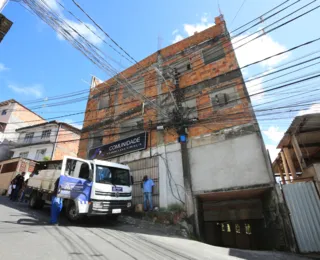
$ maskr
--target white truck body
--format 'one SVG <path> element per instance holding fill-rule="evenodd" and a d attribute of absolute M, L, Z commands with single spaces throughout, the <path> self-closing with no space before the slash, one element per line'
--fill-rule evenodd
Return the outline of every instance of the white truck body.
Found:
<path fill-rule="evenodd" d="M 40 170 L 38 174 L 31 177 L 28 183 L 28 187 L 31 192 L 29 195 L 30 199 L 29 205 L 34 208 L 39 208 L 43 206 L 45 201 L 50 203 L 52 196 L 55 196 L 63 198 L 65 209 L 66 207 L 68 219 L 75 220 L 81 215 L 110 215 L 123 213 L 131 208 L 132 194 L 132 178 L 130 173 L 130 169 L 128 166 L 101 160 L 85 160 L 78 158 L 66 156 L 62 162 L 61 169 L 50 169 Z M 54 194 L 55 184 L 58 178 L 60 178 L 57 193 L 58 194 Z"/>

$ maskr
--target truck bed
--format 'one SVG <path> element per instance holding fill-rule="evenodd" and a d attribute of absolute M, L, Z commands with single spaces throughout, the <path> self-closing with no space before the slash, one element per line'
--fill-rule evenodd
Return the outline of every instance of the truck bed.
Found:
<path fill-rule="evenodd" d="M 49 193 L 53 192 L 54 188 L 55 181 L 60 177 L 61 171 L 59 170 L 55 170 L 49 169 L 47 170 L 43 170 L 39 171 L 39 174 L 35 175 L 29 179 L 28 184 L 29 187 L 42 191 L 49 192 Z"/>

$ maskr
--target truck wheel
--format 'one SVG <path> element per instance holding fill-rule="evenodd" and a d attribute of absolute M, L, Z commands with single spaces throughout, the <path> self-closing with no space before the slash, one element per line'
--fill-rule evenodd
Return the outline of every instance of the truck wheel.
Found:
<path fill-rule="evenodd" d="M 39 209 L 43 208 L 44 204 L 44 201 L 38 198 L 40 197 L 36 194 L 38 193 L 32 193 L 29 200 L 29 206 L 33 209 Z"/>
<path fill-rule="evenodd" d="M 76 206 L 74 202 L 69 202 L 67 207 L 66 210 L 66 215 L 68 219 L 72 222 L 74 222 L 80 219 L 81 217 L 77 210 Z"/>

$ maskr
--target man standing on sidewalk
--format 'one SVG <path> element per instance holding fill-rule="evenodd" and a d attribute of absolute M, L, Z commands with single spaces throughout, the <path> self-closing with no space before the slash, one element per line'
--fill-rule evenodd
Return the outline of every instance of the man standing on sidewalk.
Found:
<path fill-rule="evenodd" d="M 154 183 L 152 179 L 148 178 L 148 177 L 146 174 L 143 179 L 143 184 L 144 202 L 144 211 L 146 211 L 148 210 L 147 203 L 149 203 L 149 211 L 152 211 L 153 209 L 152 196 Z"/>

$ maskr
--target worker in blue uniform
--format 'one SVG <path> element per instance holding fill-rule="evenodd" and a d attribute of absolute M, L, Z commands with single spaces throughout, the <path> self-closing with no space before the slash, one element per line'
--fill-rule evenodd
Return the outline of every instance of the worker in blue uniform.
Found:
<path fill-rule="evenodd" d="M 59 216 L 63 206 L 63 199 L 58 197 L 57 198 L 59 183 L 60 178 L 58 178 L 55 183 L 54 191 L 52 196 L 51 211 L 51 217 L 50 224 L 57 225 L 59 220 Z"/>

